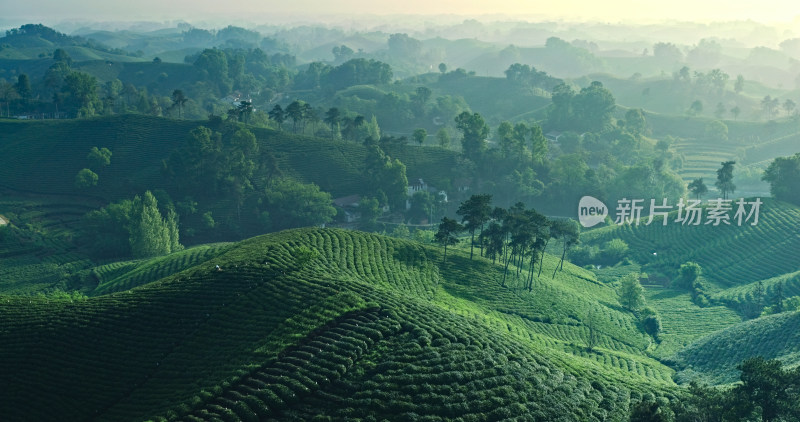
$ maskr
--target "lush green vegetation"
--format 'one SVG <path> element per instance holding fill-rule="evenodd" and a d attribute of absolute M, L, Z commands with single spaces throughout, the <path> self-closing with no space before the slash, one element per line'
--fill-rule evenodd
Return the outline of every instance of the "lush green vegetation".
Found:
<path fill-rule="evenodd" d="M 796 420 L 797 371 L 780 368 L 800 364 L 800 339 L 794 334 L 800 309 L 798 112 L 794 60 L 800 58 L 800 40 L 785 40 L 778 50 L 703 39 L 696 44 L 611 40 L 619 27 L 465 22 L 406 34 L 315 26 L 203 29 L 185 24 L 152 32 L 81 30 L 81 38 L 40 25 L 22 25 L 0 40 L 0 353 L 0 396 L 3 420 L 667 420 Z M 647 221 L 582 230 L 575 220 L 575 203 L 588 194 L 608 204 L 612 222 L 615 201 L 628 198 L 680 201 L 734 198 L 729 224 L 680 224 L 676 212 Z M 760 200 L 759 220 L 736 224 L 735 201 L 739 196 Z M 559 38 L 571 33 L 594 34 L 598 41 Z"/>
<path fill-rule="evenodd" d="M 702 266 L 706 287 L 712 290 L 723 289 L 783 275 L 798 270 L 797 261 L 792 258 L 800 240 L 794 233 L 800 211 L 797 207 L 775 200 L 763 199 L 758 225 L 746 223 L 739 227 L 734 219 L 732 225 L 685 225 L 673 222 L 677 217 L 676 212 L 670 213 L 668 225 L 663 226 L 656 221 L 647 226 L 644 217 L 640 225 L 616 225 L 592 231 L 582 237 L 587 244 L 600 244 L 615 238 L 623 239 L 630 247 L 627 255 L 644 266 L 644 270 L 650 273 L 658 272 L 672 279 L 677 278 L 679 266 L 692 260 Z"/>
<path fill-rule="evenodd" d="M 338 230 L 300 230 L 280 233 L 243 242 L 198 266 L 132 290 L 81 300 L 3 296 L 3 343 L 15 346 L 3 349 L 3 382 L 24 379 L 15 393 L 3 394 L 0 406 L 9 417 L 58 418 L 68 420 L 92 417 L 103 419 L 166 417 L 205 418 L 223 414 L 288 419 L 323 411 L 334 419 L 362 416 L 387 417 L 395 413 L 487 419 L 499 414 L 550 418 L 567 411 L 573 419 L 618 418 L 627 413 L 627 390 L 652 390 L 654 380 L 664 387 L 671 385 L 670 370 L 643 354 L 647 342 L 629 314 L 615 310 L 616 293 L 569 263 L 554 281 L 545 276 L 530 293 L 518 287 L 501 288 L 497 279 L 503 268 L 483 259 L 473 260 L 458 252 L 442 265 L 439 251 L 406 241 Z M 601 339 L 592 351 L 585 349 L 587 330 L 578 320 L 587 305 L 593 309 Z M 315 251 L 309 259 L 297 260 L 297 252 L 305 247 Z M 460 407 L 447 406 L 461 396 L 473 398 Z M 36 353 L 17 353 L 34 341 Z M 545 267 L 558 265 L 557 257 L 548 257 Z M 96 271 L 113 278 L 111 267 Z M 610 380 L 626 380 L 620 385 L 609 385 Z M 165 260 L 148 266 L 170 266 Z M 582 292 L 592 290 L 591 303 Z M 85 359 L 90 350 L 98 359 Z"/>
<path fill-rule="evenodd" d="M 735 367 L 745 359 L 755 356 L 762 356 L 768 359 L 779 359 L 788 366 L 795 366 L 800 360 L 800 339 L 797 335 L 797 326 L 800 316 L 799 312 L 788 312 L 767 316 L 735 325 L 698 340 L 675 354 L 673 358 L 678 369 L 677 379 L 684 382 L 695 379 L 712 384 L 725 384 L 733 382 L 739 377 Z M 733 343 L 737 347 L 730 347 Z"/>
<path fill-rule="evenodd" d="M 93 268 L 89 270 L 90 274 L 96 281 L 97 287 L 91 294 L 100 295 L 123 291 L 158 280 L 192 267 L 204 263 L 208 263 L 227 249 L 228 244 L 220 244 L 216 245 L 204 245 L 191 248 L 165 256 L 146 260 L 116 262 Z"/>

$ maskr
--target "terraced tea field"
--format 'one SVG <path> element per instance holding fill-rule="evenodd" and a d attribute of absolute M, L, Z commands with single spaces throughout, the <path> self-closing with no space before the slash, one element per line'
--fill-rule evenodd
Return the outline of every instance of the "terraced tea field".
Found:
<path fill-rule="evenodd" d="M 742 318 L 733 310 L 724 306 L 699 307 L 691 301 L 691 297 L 688 292 L 653 286 L 649 286 L 644 290 L 648 305 L 655 309 L 661 318 L 662 330 L 659 334 L 660 343 L 658 343 L 654 351 L 654 355 L 660 358 L 665 358 L 677 352 L 698 339 L 741 322 Z"/>
<path fill-rule="evenodd" d="M 516 287 L 501 289 L 497 278 L 502 268 L 455 251 L 443 265 L 440 250 L 406 241 L 362 233 L 327 229 L 305 229 L 276 233 L 232 245 L 193 249 L 143 265 L 141 274 L 179 271 L 187 261 L 198 265 L 136 288 L 77 301 L 0 296 L 0 383 L 15 388 L 0 390 L 0 411 L 10 420 L 121 420 L 162 418 L 188 420 L 306 420 L 323 412 L 331 420 L 428 418 L 445 416 L 470 420 L 523 419 L 616 420 L 626 416 L 629 394 L 670 387 L 672 371 L 643 352 L 649 341 L 637 328 L 633 315 L 620 310 L 613 290 L 595 280 L 592 274 L 567 264 L 555 280 L 545 277 L 538 279 L 531 294 Z M 138 271 L 132 262 L 94 268 L 104 286 Z M 591 308 L 601 340 L 591 352 L 584 346 L 588 333 L 581 314 Z M 302 246 L 318 252 L 309 262 L 297 261 L 295 254 Z M 545 273 L 557 264 L 557 257 L 545 258 Z"/>
<path fill-rule="evenodd" d="M 75 248 L 72 241 L 74 230 L 83 214 L 90 210 L 93 200 L 59 195 L 32 195 L 7 189 L 0 189 L 0 214 L 5 215 L 9 222 L 4 228 L 6 232 L 0 242 L 0 293 L 25 293 L 51 289 L 70 273 L 90 266 L 91 262 L 85 254 Z"/>
<path fill-rule="evenodd" d="M 746 148 L 744 154 L 744 159 L 742 164 L 747 165 L 758 163 L 762 163 L 767 164 L 777 157 L 790 156 L 800 152 L 800 133 L 795 133 L 789 135 L 781 136 L 753 146 Z"/>
<path fill-rule="evenodd" d="M 745 304 L 753 302 L 756 298 L 756 291 L 760 282 L 764 292 L 763 302 L 768 304 L 773 302 L 774 298 L 778 293 L 777 289 L 780 284 L 785 298 L 800 295 L 800 271 L 796 271 L 767 279 L 754 282 L 748 284 L 727 289 L 713 295 L 712 299 L 721 303 L 734 307 L 740 307 Z"/>
<path fill-rule="evenodd" d="M 789 312 L 780 314 L 767 316 L 741 323 L 699 340 L 672 356 L 681 372 L 677 374 L 677 380 L 684 381 L 698 378 L 707 382 L 717 384 L 730 383 L 738 380 L 739 372 L 735 368 L 741 361 L 754 356 L 762 356 L 767 359 L 779 358 L 787 365 L 797 365 L 800 361 L 800 312 Z"/>
<path fill-rule="evenodd" d="M 230 244 L 218 244 L 216 245 L 202 245 L 168 255 L 143 261 L 137 261 L 117 262 L 92 269 L 92 274 L 99 284 L 91 295 L 101 295 L 126 290 L 158 280 L 197 265 L 201 265 L 225 252 Z"/>
<path fill-rule="evenodd" d="M 630 245 L 629 253 L 635 261 L 645 266 L 659 269 L 674 277 L 681 264 L 690 261 L 698 262 L 703 268 L 703 274 L 713 289 L 723 289 L 780 276 L 800 270 L 800 262 L 795 251 L 800 250 L 800 231 L 796 230 L 800 222 L 800 208 L 778 201 L 763 198 L 758 225 L 754 226 L 746 223 L 741 226 L 735 224 L 715 226 L 702 224 L 697 226 L 675 223 L 676 213 L 670 213 L 670 222 L 665 227 L 659 224 L 611 226 L 588 232 L 582 239 L 587 243 L 599 245 L 614 238 L 620 238 Z"/>
<path fill-rule="evenodd" d="M 713 188 L 713 183 L 716 179 L 716 172 L 722 162 L 732 160 L 737 160 L 737 146 L 726 143 L 713 143 L 703 140 L 696 140 L 685 140 L 675 143 L 674 147 L 677 152 L 685 157 L 685 161 L 682 168 L 677 172 L 682 179 L 688 183 L 697 178 L 702 177 L 711 191 Z"/>

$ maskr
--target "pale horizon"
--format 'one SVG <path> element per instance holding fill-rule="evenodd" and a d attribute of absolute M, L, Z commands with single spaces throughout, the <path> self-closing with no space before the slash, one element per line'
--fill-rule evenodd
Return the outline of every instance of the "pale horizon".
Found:
<path fill-rule="evenodd" d="M 766 0 L 761 2 L 712 0 L 700 2 L 687 0 L 676 0 L 668 2 L 624 0 L 612 0 L 603 2 L 579 0 L 564 0 L 559 3 L 527 0 L 465 1 L 446 0 L 442 1 L 408 0 L 404 2 L 380 2 L 361 0 L 347 0 L 335 2 L 312 0 L 297 0 L 289 2 L 246 0 L 223 2 L 204 0 L 180 0 L 168 2 L 148 0 L 126 3 L 118 3 L 101 0 L 82 0 L 67 2 L 51 0 L 32 0 L 25 2 L 0 0 L 4 24 L 40 23 L 51 24 L 67 21 L 116 21 L 121 22 L 144 21 L 239 21 L 253 23 L 287 23 L 301 21 L 326 21 L 361 20 L 371 16 L 377 18 L 401 15 L 410 18 L 480 18 L 496 20 L 554 20 L 636 24 L 674 21 L 706 23 L 717 22 L 744 21 L 783 25 L 800 24 L 800 10 L 794 2 L 783 0 Z"/>

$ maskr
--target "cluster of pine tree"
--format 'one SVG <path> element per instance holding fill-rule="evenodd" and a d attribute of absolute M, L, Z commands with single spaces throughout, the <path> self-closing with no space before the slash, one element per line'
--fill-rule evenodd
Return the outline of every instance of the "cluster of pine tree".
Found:
<path fill-rule="evenodd" d="M 161 213 L 158 208 L 157 200 L 148 190 L 142 197 L 136 196 L 133 201 L 130 223 L 128 227 L 131 252 L 134 257 L 150 257 L 166 254 L 183 249 L 180 244 L 176 212 L 171 207 L 167 212 L 166 218 L 162 217 Z"/>
<path fill-rule="evenodd" d="M 163 255 L 183 249 L 179 241 L 178 218 L 172 206 L 165 199 L 165 212 L 160 211 L 157 199 L 149 190 L 141 196 L 137 196 L 132 200 L 124 200 L 110 204 L 102 209 L 90 212 L 85 218 L 82 236 L 84 243 L 92 249 L 98 257 L 127 257 L 142 258 Z"/>

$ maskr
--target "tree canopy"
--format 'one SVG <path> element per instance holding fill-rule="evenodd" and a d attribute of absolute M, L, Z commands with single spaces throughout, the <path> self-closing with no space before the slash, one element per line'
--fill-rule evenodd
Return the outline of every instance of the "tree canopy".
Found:
<path fill-rule="evenodd" d="M 299 227 L 320 225 L 330 222 L 336 214 L 336 210 L 332 205 L 330 193 L 321 191 L 317 185 L 301 183 L 287 178 L 277 180 L 265 189 L 262 209 L 267 213 L 268 221 L 272 229 L 276 230 Z"/>
<path fill-rule="evenodd" d="M 464 153 L 468 158 L 475 159 L 479 157 L 481 153 L 485 150 L 487 146 L 486 139 L 489 134 L 489 127 L 479 113 L 471 113 L 464 111 L 455 118 L 456 127 L 462 132 L 462 148 Z"/>
<path fill-rule="evenodd" d="M 774 198 L 795 204 L 800 205 L 800 189 L 797 188 L 800 186 L 800 152 L 793 156 L 776 158 L 767 168 L 763 174 L 762 179 L 770 183 L 770 193 Z"/>

